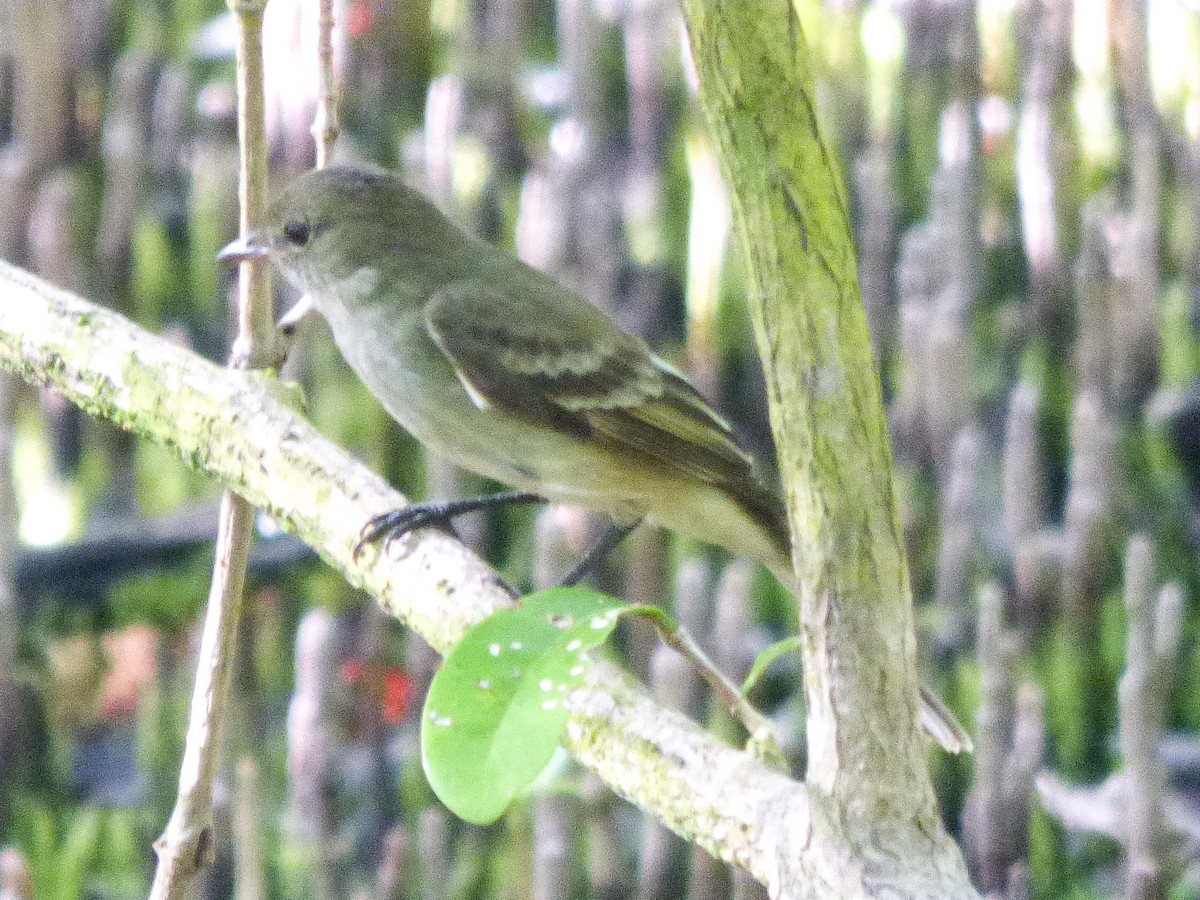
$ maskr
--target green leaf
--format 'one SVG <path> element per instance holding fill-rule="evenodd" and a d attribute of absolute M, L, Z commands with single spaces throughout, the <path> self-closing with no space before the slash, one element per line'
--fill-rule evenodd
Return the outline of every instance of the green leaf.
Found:
<path fill-rule="evenodd" d="M 799 652 L 802 646 L 801 637 L 796 635 L 778 641 L 768 647 L 758 654 L 741 688 L 742 696 L 747 696 L 773 663 L 782 656 L 794 652 Z"/>
<path fill-rule="evenodd" d="M 472 627 L 450 653 L 431 683 L 422 718 L 422 759 L 431 787 L 449 810 L 468 822 L 484 825 L 500 817 L 513 798 L 525 792 L 552 759 L 569 715 L 562 702 L 571 691 L 582 683 L 592 662 L 587 653 L 605 641 L 628 606 L 619 600 L 581 588 L 556 588 L 527 596 L 520 608 L 503 610 Z"/>

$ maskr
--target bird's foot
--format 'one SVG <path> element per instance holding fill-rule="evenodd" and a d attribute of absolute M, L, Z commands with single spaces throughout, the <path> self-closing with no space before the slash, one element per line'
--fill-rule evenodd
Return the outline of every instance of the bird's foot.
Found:
<path fill-rule="evenodd" d="M 359 556 L 366 544 L 372 543 L 383 537 L 385 548 L 393 541 L 418 528 L 433 527 L 455 536 L 452 517 L 444 508 L 447 504 L 436 502 L 413 504 L 372 517 L 361 530 L 354 552 L 355 559 Z"/>
<path fill-rule="evenodd" d="M 431 501 L 416 503 L 372 517 L 361 530 L 354 552 L 355 560 L 366 545 L 383 538 L 385 549 L 395 540 L 416 529 L 433 527 L 455 536 L 452 522 L 456 517 L 476 511 L 508 505 L 542 502 L 543 498 L 538 495 L 524 492 L 507 492 L 479 497 L 446 501 Z"/>
<path fill-rule="evenodd" d="M 560 587 L 575 586 L 590 574 L 594 572 L 603 561 L 640 523 L 639 519 L 630 524 L 611 524 L 592 547 L 587 551 L 583 557 L 559 583 Z"/>

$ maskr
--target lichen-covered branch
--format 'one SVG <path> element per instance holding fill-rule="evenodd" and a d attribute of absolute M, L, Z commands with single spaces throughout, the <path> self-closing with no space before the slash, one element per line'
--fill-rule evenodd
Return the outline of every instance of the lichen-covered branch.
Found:
<path fill-rule="evenodd" d="M 403 497 L 314 430 L 295 410 L 297 395 L 270 375 L 226 370 L 141 329 L 119 315 L 54 287 L 22 270 L 0 261 L 0 365 L 34 384 L 53 387 L 91 415 L 109 420 L 148 439 L 174 448 L 186 463 L 236 488 L 239 494 L 293 529 L 354 583 L 380 597 L 388 608 L 442 651 L 450 646 L 467 626 L 507 601 L 508 594 L 496 585 L 495 573 L 451 541 L 434 533 L 398 547 L 392 564 L 368 554 L 357 566 L 351 558 L 360 528 L 369 516 L 404 503 Z M 440 561 L 445 559 L 447 572 L 434 572 Z"/>
<path fill-rule="evenodd" d="M 434 530 L 396 541 L 386 556 L 368 548 L 356 562 L 353 555 L 361 527 L 370 516 L 403 504 L 404 498 L 317 431 L 294 410 L 295 395 L 271 376 L 225 369 L 144 331 L 118 315 L 51 286 L 23 271 L 0 261 L 0 367 L 16 372 L 29 382 L 57 390 L 90 413 L 175 449 L 186 463 L 215 477 L 292 529 L 353 584 L 374 595 L 383 607 L 443 653 L 473 623 L 513 601 L 510 593 L 492 569 L 452 539 Z M 655 703 L 642 687 L 610 665 L 600 663 L 577 695 L 567 737 L 568 748 L 615 790 L 709 852 L 743 865 L 764 883 L 779 883 L 783 873 L 796 869 L 809 821 L 806 788 L 745 754 L 722 743 L 682 716 Z M 801 897 L 786 880 L 777 896 Z"/>

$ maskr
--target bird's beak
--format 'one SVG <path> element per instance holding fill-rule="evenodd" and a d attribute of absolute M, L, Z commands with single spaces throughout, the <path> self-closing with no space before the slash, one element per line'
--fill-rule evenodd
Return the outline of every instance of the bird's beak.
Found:
<path fill-rule="evenodd" d="M 217 261 L 224 263 L 236 263 L 266 257 L 270 250 L 258 233 L 252 233 L 240 237 L 226 245 L 217 255 Z"/>

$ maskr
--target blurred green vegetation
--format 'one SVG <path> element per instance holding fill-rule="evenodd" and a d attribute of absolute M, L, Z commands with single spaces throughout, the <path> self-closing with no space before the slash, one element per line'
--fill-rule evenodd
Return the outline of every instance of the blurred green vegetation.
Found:
<path fill-rule="evenodd" d="M 1056 75 L 1036 94 L 1047 3 L 807 2 L 798 3 L 816 53 L 824 115 L 854 195 L 865 286 L 878 283 L 875 340 L 894 417 L 898 487 L 931 680 L 969 723 L 986 692 L 973 632 L 980 586 L 1000 582 L 1018 647 L 1009 686 L 1035 682 L 1045 695 L 1045 765 L 1076 784 L 1098 782 L 1121 769 L 1117 684 L 1127 663 L 1127 617 L 1120 575 L 1127 538 L 1144 532 L 1154 545 L 1157 584 L 1178 583 L 1187 599 L 1166 725 L 1193 744 L 1200 725 L 1198 518 L 1197 414 L 1199 230 L 1200 17 L 1186 5 L 1158 0 L 1135 22 L 1159 68 L 1151 105 L 1156 154 L 1138 152 L 1145 102 L 1116 45 L 1127 29 L 1112 10 L 1141 4 L 1075 5 Z M 474 229 L 538 259 L 636 325 L 668 358 L 714 376 L 707 385 L 769 471 L 770 435 L 745 307 L 739 250 L 725 252 L 711 321 L 686 297 L 693 224 L 688 148 L 699 132 L 671 3 L 349 0 L 340 6 L 342 155 L 404 167 Z M 50 155 L 28 161 L 36 188 L 65 173 L 70 201 L 57 217 L 43 190 L 0 231 L 3 253 L 219 360 L 229 351 L 231 278 L 212 259 L 236 227 L 231 40 L 220 1 L 145 0 L 57 5 L 67 50 L 28 25 L 35 3 L 13 0 L 12 42 L 0 50 L 0 151 L 16 160 L 22 138 Z M 413 715 L 435 660 L 328 570 L 301 554 L 251 577 L 228 759 L 253 758 L 260 780 L 256 807 L 270 896 L 528 897 L 537 812 L 527 805 L 485 831 L 451 822 L 436 805 L 416 761 Z M 22 597 L 16 678 L 21 687 L 21 742 L 0 767 L 0 844 L 22 852 L 38 897 L 139 897 L 150 882 L 153 842 L 173 804 L 200 612 L 208 592 L 209 547 L 194 540 L 168 565 L 134 563 L 123 577 L 90 582 L 86 571 Z M 219 489 L 165 451 L 14 387 L 20 529 L 28 551 L 181 515 L 215 499 Z M 1022 473 L 1044 506 L 1036 528 L 1062 537 L 1089 458 L 1072 425 L 1080 395 L 1097 388 L 1115 439 L 1111 470 L 1093 486 L 1104 521 L 1083 591 L 1086 609 L 1067 609 L 1060 557 L 1050 598 L 1025 598 L 1020 541 L 1002 530 L 1007 408 L 1018 380 L 1036 389 L 1037 471 Z M 310 326 L 291 364 L 316 425 L 407 493 L 422 497 L 439 472 L 342 365 L 323 325 Z M 1020 855 L 1033 898 L 1111 897 L 1124 863 L 1116 840 L 1071 832 L 1027 795 Z M 304 6 L 270 0 L 272 174 L 278 184 L 312 163 Z M 941 635 L 948 611 L 934 604 L 949 551 L 943 546 L 952 454 L 936 431 L 963 406 L 945 442 L 976 425 L 985 443 L 971 535 L 976 559 L 951 600 L 972 626 L 964 640 Z M 569 768 L 565 778 L 587 809 L 590 889 L 615 898 L 635 895 L 645 825 Z M 1021 117 L 1036 96 L 1045 96 L 1057 263 L 1050 314 L 1037 311 L 1039 281 L 1023 219 Z M 472 533 L 516 585 L 534 586 L 538 512 L 524 508 L 495 516 Z M 303 786 L 289 710 L 300 694 L 321 709 L 321 738 L 334 756 L 315 800 Z M 795 631 L 793 599 L 761 572 L 744 601 L 760 644 Z M 1115 374 L 1136 334 L 1122 316 L 1149 283 L 1154 362 L 1123 398 Z M 802 705 L 796 672 L 780 663 L 761 690 L 802 767 Z M 948 824 L 963 835 L 975 761 L 931 757 Z M 711 549 L 664 537 L 666 569 L 649 580 L 666 606 L 677 564 L 701 558 L 713 580 L 728 560 Z M 1104 295 L 1103 366 L 1114 381 L 1096 387 L 1082 362 L 1089 304 Z M 1101 273 L 1085 284 L 1086 205 L 1105 202 Z M 603 586 L 623 594 L 655 561 L 626 547 Z M 296 637 L 314 608 L 329 612 L 333 630 L 306 663 Z M 148 62 L 147 90 L 118 90 L 118 73 L 143 53 Z M 56 78 L 69 83 L 69 100 L 37 117 L 35 99 Z M 153 639 L 124 658 L 104 642 L 143 625 Z M 228 821 L 208 893 L 229 894 Z M 620 643 L 635 671 L 649 670 L 645 640 L 622 631 Z M 883 192 L 861 176 L 873 152 L 884 162 Z M 388 688 L 413 692 L 404 716 L 384 702 Z M 961 257 L 974 273 L 969 284 L 950 283 L 946 271 Z M 230 773 L 223 777 L 223 816 L 240 798 Z M 937 312 L 956 289 L 969 299 L 952 317 Z M 716 627 L 710 584 L 697 630 Z M 1170 896 L 1200 896 L 1186 872 Z M 1147 246 L 1120 242 L 1141 226 L 1154 236 Z M 1171 54 L 1181 57 L 1175 82 L 1162 81 Z M 38 72 L 26 62 L 41 51 L 55 65 Z M 1109 23 L 1098 40 L 1089 14 Z M 955 104 L 970 109 L 956 132 Z M 123 234 L 111 259 L 101 247 Z"/>

